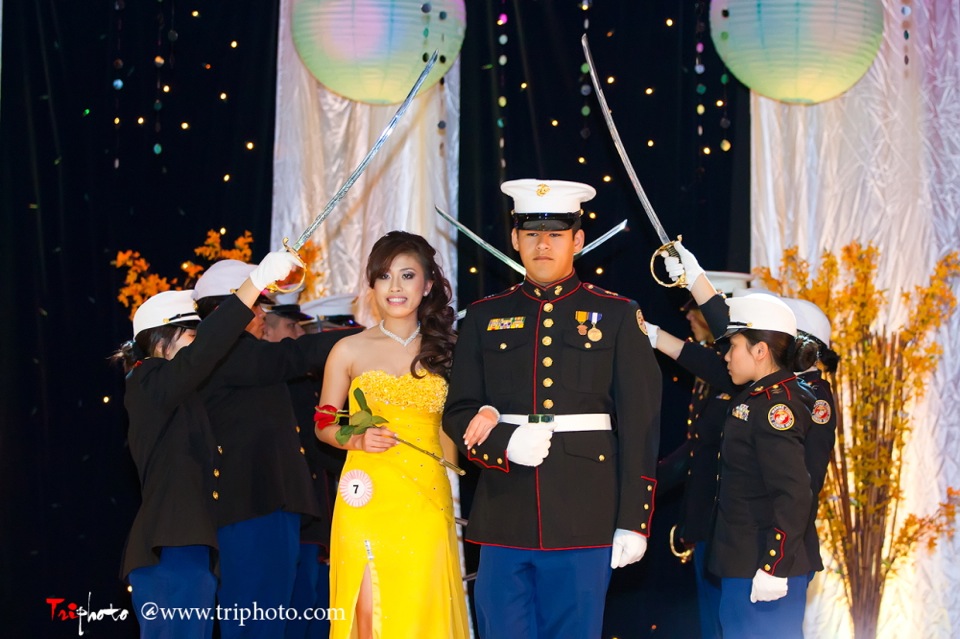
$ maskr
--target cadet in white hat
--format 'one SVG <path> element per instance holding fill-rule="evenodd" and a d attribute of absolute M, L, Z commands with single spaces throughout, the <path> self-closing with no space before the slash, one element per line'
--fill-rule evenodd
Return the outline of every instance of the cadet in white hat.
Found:
<path fill-rule="evenodd" d="M 719 579 L 708 571 L 706 566 L 707 548 L 713 529 L 712 514 L 718 487 L 717 460 L 721 447 L 723 426 L 730 408 L 731 399 L 743 389 L 731 380 L 723 358 L 727 343 L 717 345 L 705 315 L 720 317 L 724 327 L 728 311 L 725 299 L 753 278 L 750 274 L 721 271 L 706 271 L 707 275 L 717 294 L 705 302 L 702 310 L 692 296 L 681 308 L 690 324 L 693 340 L 679 338 L 647 321 L 647 332 L 653 347 L 677 362 L 695 376 L 686 420 L 683 425 L 686 435 L 681 444 L 658 463 L 658 489 L 668 492 L 678 485 L 683 484 L 683 496 L 680 514 L 670 535 L 671 551 L 684 563 L 693 560 L 701 635 L 704 639 L 721 637 L 719 614 L 721 592 Z"/>
<path fill-rule="evenodd" d="M 200 325 L 191 290 L 156 293 L 138 308 L 133 319 L 134 339 L 124 344 L 114 356 L 127 373 L 124 404 L 129 416 L 128 445 L 140 477 L 142 500 L 124 550 L 121 575 L 131 584 L 134 609 L 145 637 L 160 631 L 183 637 L 211 636 L 214 620 L 170 620 L 161 622 L 144 618 L 141 613 L 147 601 L 169 609 L 198 606 L 211 608 L 215 603 L 217 577 L 210 568 L 216 565 L 217 529 L 215 509 L 219 486 L 212 460 L 217 457 L 216 442 L 197 390 L 236 341 L 253 315 L 251 311 L 263 286 L 286 277 L 298 260 L 284 250 L 268 254 L 259 266 L 251 266 L 235 285 L 235 293 L 226 296 L 219 310 Z"/>
<path fill-rule="evenodd" d="M 807 466 L 811 481 L 811 491 L 818 503 L 811 511 L 810 530 L 815 530 L 815 521 L 821 492 L 836 441 L 837 411 L 836 401 L 829 381 L 823 375 L 836 373 L 840 359 L 840 355 L 830 348 L 831 324 L 825 313 L 811 301 L 794 298 L 781 298 L 793 310 L 797 318 L 798 334 L 793 369 L 799 378 L 811 388 L 816 398 L 811 415 L 812 425 L 805 442 Z M 823 569 L 818 540 L 812 536 L 807 545 L 814 571 Z"/>
<path fill-rule="evenodd" d="M 729 316 L 724 337 L 731 343 L 725 357 L 732 381 L 750 386 L 736 400 L 723 429 L 720 489 L 709 563 L 710 571 L 721 577 L 720 620 L 724 636 L 748 636 L 756 627 L 773 627 L 786 636 L 801 636 L 809 574 L 818 569 L 818 543 L 812 515 L 816 505 L 806 458 L 805 440 L 813 424 L 811 414 L 816 400 L 810 388 L 793 374 L 797 318 L 786 303 L 772 294 L 756 293 L 728 299 Z M 695 256 L 679 242 L 673 244 L 680 256 L 665 258 L 666 269 L 675 281 L 685 274 L 688 289 L 702 306 L 716 293 Z M 712 327 L 723 325 L 722 316 L 707 317 Z M 778 601 L 777 606 L 758 606 L 758 602 Z"/>
<path fill-rule="evenodd" d="M 346 332 L 322 333 L 274 342 L 262 341 L 263 309 L 218 365 L 200 392 L 218 445 L 218 537 L 221 575 L 218 598 L 241 607 L 289 607 L 300 559 L 301 519 L 305 525 L 326 517 L 320 506 L 299 434 L 308 425 L 299 425 L 286 382 L 315 370 L 321 370 L 334 343 Z M 237 286 L 251 266 L 235 260 L 225 260 L 212 265 L 198 280 L 195 290 L 199 315 L 205 320 L 230 291 Z M 245 626 L 240 619 L 221 619 L 220 629 L 223 639 L 240 636 L 273 637 L 283 636 L 285 620 L 265 621 Z"/>
<path fill-rule="evenodd" d="M 354 308 L 358 295 L 354 293 L 347 293 L 322 297 L 301 304 L 301 310 L 311 316 L 311 320 L 305 323 L 306 330 L 334 330 L 340 328 L 355 328 L 360 326 L 355 319 Z"/>
<path fill-rule="evenodd" d="M 444 418 L 444 429 L 481 473 L 464 538 L 482 546 L 475 595 L 481 637 L 595 637 L 601 635 L 604 600 L 612 570 L 640 560 L 645 552 L 654 508 L 662 379 L 636 302 L 580 280 L 573 267 L 574 254 L 583 248 L 582 203 L 593 198 L 596 191 L 587 184 L 555 180 L 525 179 L 505 182 L 500 189 L 514 199 L 512 241 L 527 272 L 523 283 L 472 304 L 460 325 Z"/>

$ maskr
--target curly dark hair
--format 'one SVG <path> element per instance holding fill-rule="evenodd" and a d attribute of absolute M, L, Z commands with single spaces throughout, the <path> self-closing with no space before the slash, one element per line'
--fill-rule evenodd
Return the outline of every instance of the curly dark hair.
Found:
<path fill-rule="evenodd" d="M 390 231 L 375 243 L 369 255 L 366 272 L 369 285 L 372 289 L 377 279 L 388 270 L 393 261 L 398 255 L 407 254 L 418 260 L 424 270 L 426 279 L 433 282 L 430 293 L 423 298 L 417 312 L 421 327 L 421 343 L 419 352 L 411 364 L 411 373 L 419 378 L 418 365 L 429 372 L 449 378 L 456 335 L 454 329 L 455 313 L 450 305 L 452 300 L 452 288 L 436 258 L 436 250 L 421 236 L 403 231 Z"/>

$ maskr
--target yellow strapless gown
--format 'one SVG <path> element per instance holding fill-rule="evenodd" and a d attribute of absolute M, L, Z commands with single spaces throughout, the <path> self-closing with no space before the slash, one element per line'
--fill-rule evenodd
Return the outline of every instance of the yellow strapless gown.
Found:
<path fill-rule="evenodd" d="M 343 610 L 345 620 L 331 622 L 331 639 L 356 637 L 354 620 L 356 603 L 365 568 L 369 567 L 373 589 L 373 636 L 385 639 L 441 639 L 470 637 L 457 543 L 451 489 L 445 468 L 431 458 L 401 443 L 382 453 L 374 454 L 350 450 L 347 455 L 334 508 L 331 538 L 330 607 Z M 353 393 L 357 386 L 362 389 L 372 413 L 388 419 L 387 427 L 404 439 L 441 456 L 439 435 L 441 416 L 447 390 L 446 380 L 430 373 L 420 380 L 408 373 L 399 377 L 378 370 L 365 372 L 354 379 L 349 392 L 351 414 L 358 409 Z"/>

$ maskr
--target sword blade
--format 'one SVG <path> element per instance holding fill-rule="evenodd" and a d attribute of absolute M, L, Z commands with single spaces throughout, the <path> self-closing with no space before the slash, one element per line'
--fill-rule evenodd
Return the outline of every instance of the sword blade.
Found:
<path fill-rule="evenodd" d="M 452 224 L 462 233 L 468 237 L 499 260 L 520 274 L 525 276 L 525 268 L 484 240 L 458 220 L 440 208 L 435 206 L 436 212 L 444 219 Z"/>
<path fill-rule="evenodd" d="M 397 124 L 405 113 L 438 59 L 439 51 L 437 48 L 432 54 L 407 96 L 372 147 L 357 167 L 310 225 L 300 236 L 292 246 L 294 250 L 299 250 L 338 204 L 357 180 L 394 130 Z"/>
<path fill-rule="evenodd" d="M 583 50 L 589 67 L 591 78 L 605 121 L 613 139 L 617 151 L 639 198 L 646 214 L 654 228 L 662 244 L 669 244 L 670 240 L 643 189 L 625 149 L 611 114 L 601 87 L 599 79 L 590 50 L 586 33 L 581 38 Z"/>
<path fill-rule="evenodd" d="M 622 222 L 588 244 L 578 253 L 574 256 L 577 258 L 598 247 L 615 235 L 627 228 L 627 220 L 623 220 Z"/>

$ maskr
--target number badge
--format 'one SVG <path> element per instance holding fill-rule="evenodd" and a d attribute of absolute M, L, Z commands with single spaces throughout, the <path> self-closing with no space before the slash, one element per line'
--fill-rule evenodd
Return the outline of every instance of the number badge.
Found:
<path fill-rule="evenodd" d="M 373 489 L 373 482 L 369 475 L 361 470 L 355 469 L 349 471 L 343 475 L 339 483 L 338 490 L 345 503 L 353 507 L 363 507 L 368 503 L 372 497 Z"/>

